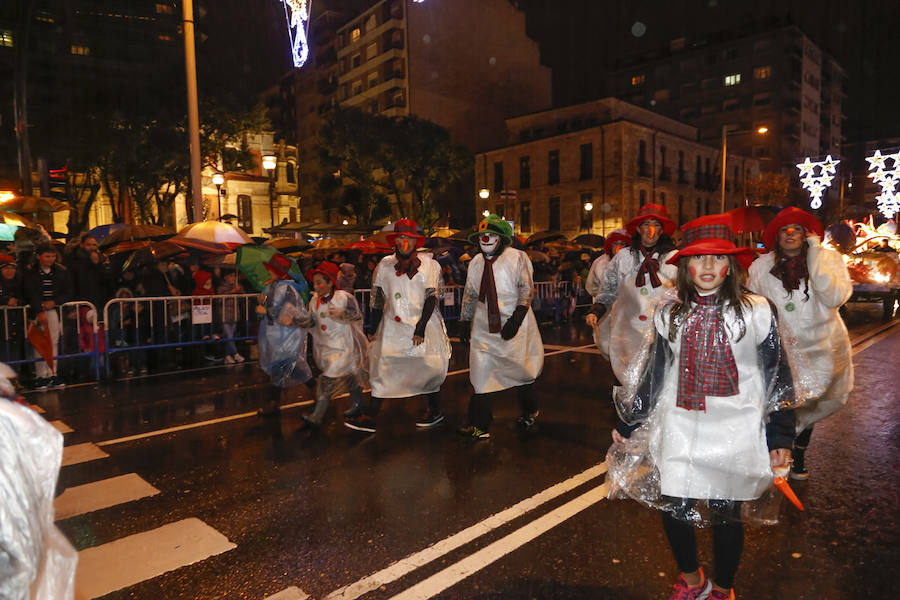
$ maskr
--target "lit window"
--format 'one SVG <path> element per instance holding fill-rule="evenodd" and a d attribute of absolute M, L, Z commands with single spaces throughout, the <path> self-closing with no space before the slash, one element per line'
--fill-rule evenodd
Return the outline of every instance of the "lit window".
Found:
<path fill-rule="evenodd" d="M 768 79 L 771 75 L 771 66 L 762 66 L 754 69 L 754 78 L 758 80 L 764 80 Z"/>
<path fill-rule="evenodd" d="M 631 85 L 634 86 L 640 85 L 644 83 L 645 83 L 646 78 L 644 74 L 638 74 L 640 75 L 636 75 L 632 76 L 631 81 Z"/>
<path fill-rule="evenodd" d="M 0 30 L 0 47 L 14 47 L 13 32 L 10 30 Z"/>
<path fill-rule="evenodd" d="M 72 45 L 70 49 L 70 53 L 74 55 L 88 56 L 90 53 L 89 47 L 85 46 L 76 45 Z"/>
<path fill-rule="evenodd" d="M 165 4 L 157 3 L 155 6 L 157 14 L 174 14 L 175 10 L 173 6 Z"/>
<path fill-rule="evenodd" d="M 358 27 L 351 30 L 350 39 L 351 39 L 351 43 L 358 41 L 361 35 L 361 31 Z"/>
<path fill-rule="evenodd" d="M 165 34 L 159 34 L 157 37 L 158 40 L 163 41 L 172 41 L 172 36 Z"/>
<path fill-rule="evenodd" d="M 731 86 L 739 84 L 741 81 L 741 74 L 737 73 L 739 74 L 734 74 L 726 75 L 724 79 L 724 86 Z"/>

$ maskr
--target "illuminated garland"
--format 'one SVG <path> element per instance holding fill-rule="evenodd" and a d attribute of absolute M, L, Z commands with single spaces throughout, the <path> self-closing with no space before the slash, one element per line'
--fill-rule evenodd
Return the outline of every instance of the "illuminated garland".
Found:
<path fill-rule="evenodd" d="M 803 188 L 808 190 L 811 197 L 810 208 L 815 209 L 821 208 L 822 204 L 822 195 L 830 186 L 836 172 L 836 167 L 841 161 L 832 159 L 832 155 L 828 155 L 824 161 L 811 162 L 809 157 L 805 158 L 804 162 L 796 165 L 800 171 L 800 180 Z M 815 174 L 815 167 L 819 167 L 819 175 Z"/>
<path fill-rule="evenodd" d="M 286 19 L 291 46 L 293 64 L 296 69 L 303 66 L 307 60 L 309 54 L 308 31 L 310 13 L 312 0 L 282 0 L 284 6 Z"/>
<path fill-rule="evenodd" d="M 876 197 L 878 208 L 887 219 L 893 218 L 900 210 L 900 194 L 895 189 L 900 176 L 900 152 L 882 155 L 880 150 L 876 150 L 873 156 L 865 158 L 869 165 L 869 171 L 868 177 L 881 186 L 882 193 Z M 892 160 L 892 165 L 888 169 L 886 160 Z"/>

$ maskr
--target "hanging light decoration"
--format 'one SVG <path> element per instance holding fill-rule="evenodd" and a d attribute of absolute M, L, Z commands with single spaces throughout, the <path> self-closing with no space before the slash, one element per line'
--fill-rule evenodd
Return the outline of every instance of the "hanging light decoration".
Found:
<path fill-rule="evenodd" d="M 900 178 L 900 152 L 882 155 L 880 150 L 876 150 L 873 156 L 865 158 L 869 165 L 868 177 L 881 186 L 882 193 L 876 197 L 878 208 L 886 218 L 891 219 L 900 211 L 900 193 L 895 189 Z M 887 160 L 892 163 L 888 168 Z"/>
<path fill-rule="evenodd" d="M 841 161 L 833 159 L 829 154 L 824 161 L 812 162 L 809 157 L 805 158 L 804 162 L 796 165 L 800 172 L 800 179 L 802 187 L 808 190 L 811 197 L 810 208 L 815 209 L 821 208 L 822 204 L 822 196 L 831 184 L 834 178 L 836 171 L 836 167 Z M 817 176 L 815 170 L 818 166 L 819 173 Z"/>
<path fill-rule="evenodd" d="M 306 63 L 309 54 L 308 31 L 312 0 L 282 0 L 284 7 L 289 36 L 291 43 L 292 61 L 295 68 L 300 68 Z"/>

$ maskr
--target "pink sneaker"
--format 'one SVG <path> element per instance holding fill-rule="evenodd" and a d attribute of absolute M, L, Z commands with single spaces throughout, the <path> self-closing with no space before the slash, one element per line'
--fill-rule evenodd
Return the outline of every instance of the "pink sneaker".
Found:
<path fill-rule="evenodd" d="M 713 589 L 708 596 L 708 600 L 735 600 L 735 596 L 732 588 L 727 592 L 723 592 L 718 590 Z"/>
<path fill-rule="evenodd" d="M 673 587 L 673 591 L 668 600 L 703 600 L 709 597 L 709 594 L 712 587 L 712 582 L 706 578 L 701 567 L 699 571 L 701 578 L 701 583 L 696 586 L 689 586 L 683 576 L 679 575 L 678 579 Z"/>

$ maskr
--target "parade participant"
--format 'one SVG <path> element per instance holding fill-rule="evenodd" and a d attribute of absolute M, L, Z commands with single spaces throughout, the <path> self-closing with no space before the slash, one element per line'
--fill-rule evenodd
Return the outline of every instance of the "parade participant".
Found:
<path fill-rule="evenodd" d="M 418 428 L 432 428 L 444 421 L 440 406 L 440 387 L 446 378 L 450 355 L 450 345 L 441 315 L 437 309 L 440 272 L 440 265 L 427 254 L 420 254 L 415 250 L 424 244 L 425 236 L 418 234 L 416 221 L 401 218 L 394 224 L 394 231 L 387 236 L 388 242 L 396 248 L 394 253 L 382 258 L 373 275 L 371 302 L 371 328 L 374 333 L 370 351 L 371 403 L 363 415 L 345 420 L 345 425 L 352 429 L 369 433 L 375 433 L 377 415 L 384 398 L 403 398 L 426 394 L 428 399 L 426 412 L 415 422 Z"/>
<path fill-rule="evenodd" d="M 351 399 L 352 408 L 344 413 L 345 417 L 356 417 L 362 413 L 362 387 L 368 385 L 368 342 L 362 330 L 362 314 L 355 298 L 350 294 L 338 288 L 339 267 L 333 263 L 325 261 L 307 273 L 307 279 L 312 282 L 314 291 L 309 304 L 309 310 L 300 318 L 301 327 L 308 328 L 312 337 L 314 361 L 321 371 L 316 386 L 316 402 L 313 412 L 303 416 L 305 426 L 320 427 L 331 400 L 346 387 Z"/>
<path fill-rule="evenodd" d="M 526 253 L 511 247 L 513 231 L 509 223 L 495 214 L 489 214 L 470 237 L 470 242 L 479 246 L 481 252 L 472 259 L 469 267 L 463 296 L 460 320 L 464 323 L 471 322 L 471 337 L 469 358 L 471 382 L 475 390 L 468 407 L 468 424 L 458 431 L 466 437 L 485 439 L 490 437 L 489 431 L 493 420 L 492 401 L 496 392 L 516 387 L 521 413 L 517 425 L 526 431 L 532 428 L 539 413 L 533 385 L 542 370 L 544 359 L 543 343 L 531 305 L 534 288 L 532 279 L 533 267 Z"/>
<path fill-rule="evenodd" d="M 626 229 L 631 238 L 631 247 L 626 251 L 620 251 L 611 261 L 586 321 L 591 327 L 595 327 L 603 315 L 609 310 L 609 333 L 608 354 L 613 372 L 619 380 L 642 342 L 644 332 L 652 320 L 654 308 L 663 294 L 674 282 L 676 268 L 666 262 L 675 247 L 670 236 L 676 229 L 676 224 L 668 218 L 665 207 L 654 204 L 647 204 L 640 208 L 640 213 L 627 224 Z"/>
<path fill-rule="evenodd" d="M 783 354 L 773 309 L 765 298 L 751 294 L 741 286 L 754 251 L 735 247 L 727 215 L 698 218 L 685 228 L 684 247 L 667 262 L 677 266 L 677 301 L 663 304 L 654 314 L 655 335 L 653 345 L 645 344 L 616 394 L 616 406 L 623 421 L 612 434 L 614 443 L 607 456 L 611 485 L 637 500 L 662 510 L 663 527 L 681 573 L 669 600 L 734 599 L 732 588 L 743 547 L 742 504 L 760 497 L 773 481 L 773 469 L 787 467 L 794 423 L 794 412 L 785 408 L 793 401 L 791 371 Z M 712 531 L 715 568 L 713 579 L 707 579 L 698 563 L 694 528 L 703 518 L 699 511 L 708 509 Z M 629 461 L 642 437 L 647 463 Z M 655 475 L 638 484 L 640 465 Z"/>
<path fill-rule="evenodd" d="M 853 369 L 849 336 L 838 309 L 852 296 L 852 282 L 840 253 L 822 246 L 823 226 L 813 215 L 798 208 L 790 207 L 780 211 L 764 230 L 762 240 L 769 252 L 758 259 L 750 268 L 749 288 L 755 293 L 765 296 L 776 306 L 783 337 L 789 356 L 798 355 L 795 364 L 797 378 L 808 380 L 815 397 L 797 409 L 797 433 L 792 454 L 791 478 L 801 480 L 808 479 L 805 456 L 814 424 L 843 407 L 853 386 Z"/>
<path fill-rule="evenodd" d="M 619 251 L 629 246 L 631 239 L 625 230 L 617 229 L 610 233 L 604 244 L 604 252 L 593 261 L 585 282 L 585 289 L 592 299 L 596 299 L 601 289 L 601 284 L 605 277 L 606 271 L 611 261 Z M 609 338 L 610 328 L 608 314 L 605 318 L 601 317 L 596 319 L 596 323 L 593 327 L 593 336 L 595 344 L 605 357 L 609 357 Z M 590 319 L 589 324 L 595 320 Z"/>
<path fill-rule="evenodd" d="M 275 254 L 263 265 L 274 277 L 266 283 L 256 310 L 261 319 L 259 330 L 259 365 L 270 376 L 272 385 L 269 389 L 265 404 L 257 413 L 261 416 L 280 416 L 280 402 L 283 388 L 307 382 L 312 376 L 311 370 L 306 361 L 306 346 L 307 332 L 299 325 L 305 309 L 303 295 L 308 289 L 302 275 L 294 272 L 292 261 L 283 255 Z"/>

